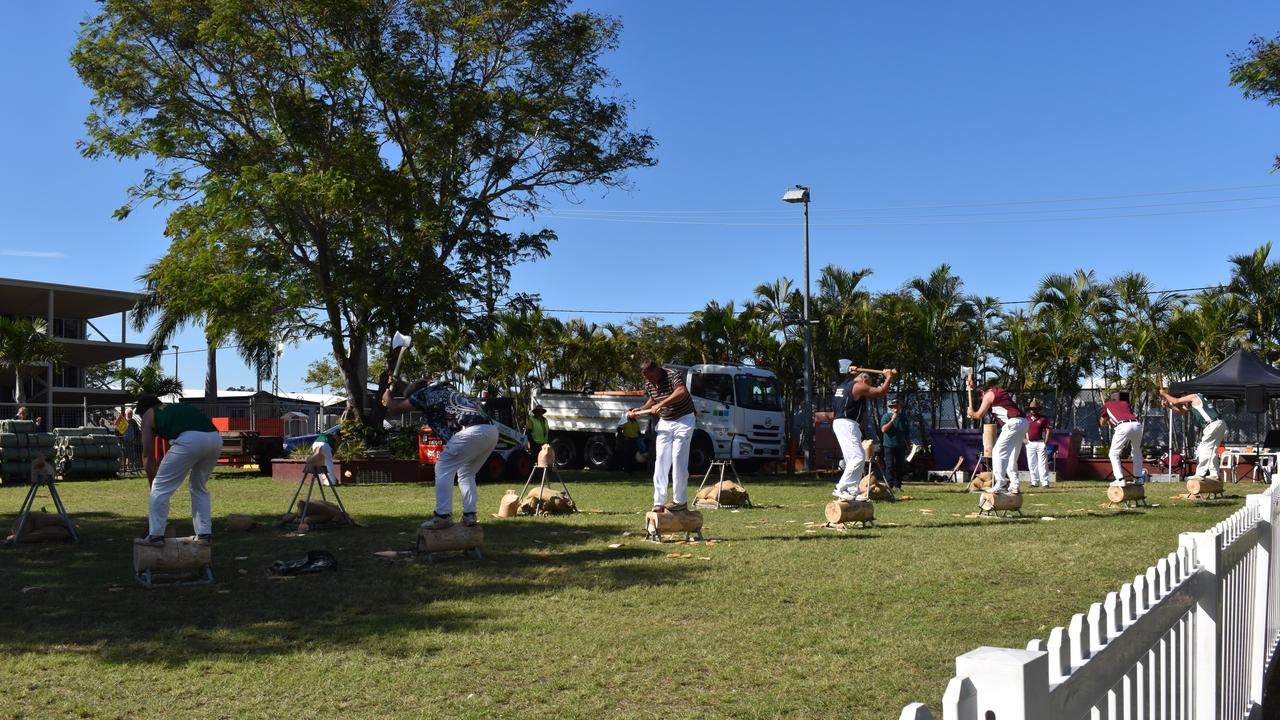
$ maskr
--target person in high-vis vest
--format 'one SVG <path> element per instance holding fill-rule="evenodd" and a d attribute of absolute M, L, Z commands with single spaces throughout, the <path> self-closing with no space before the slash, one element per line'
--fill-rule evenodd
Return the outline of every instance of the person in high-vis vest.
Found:
<path fill-rule="evenodd" d="M 198 543 L 207 544 L 211 541 L 211 502 L 207 484 L 222 451 L 222 438 L 208 417 L 196 406 L 182 403 L 164 404 L 155 395 L 143 395 L 136 403 L 136 413 L 141 419 L 142 452 L 144 469 L 151 482 L 148 535 L 134 540 L 135 544 L 157 546 L 163 545 L 172 495 L 189 474 L 193 524 Z M 170 444 L 162 459 L 157 463 L 154 438 L 162 438 Z"/>
<path fill-rule="evenodd" d="M 1135 483 L 1142 484 L 1147 479 L 1142 450 L 1143 428 L 1130 404 L 1128 392 L 1119 392 L 1112 395 L 1111 400 L 1105 401 L 1100 415 L 1099 424 L 1103 427 L 1109 426 L 1113 429 L 1109 454 L 1112 467 L 1113 480 L 1111 486 L 1123 486 L 1125 482 L 1120 459 L 1126 445 L 1131 449 L 1131 468 Z"/>
<path fill-rule="evenodd" d="M 858 372 L 835 389 L 832 404 L 833 419 L 832 428 L 840 447 L 844 461 L 844 469 L 831 495 L 845 501 L 867 499 L 858 492 L 867 460 L 863 447 L 862 424 L 871 416 L 867 404 L 867 399 L 884 397 L 889 390 L 894 374 L 894 370 L 885 370 L 884 381 L 877 387 L 870 383 L 871 376 L 865 372 Z"/>
<path fill-rule="evenodd" d="M 1002 427 L 992 451 L 992 492 L 1006 492 L 1016 494 L 1020 492 L 1017 464 L 1028 426 L 1024 413 L 1017 406 L 1007 391 L 992 383 L 983 393 L 980 405 L 975 408 L 972 404 L 972 394 L 970 394 L 970 405 L 966 411 L 968 417 L 977 420 L 981 419 L 990 411 Z M 967 381 L 969 388 L 973 390 L 973 376 L 968 376 Z"/>
<path fill-rule="evenodd" d="M 1217 449 L 1225 437 L 1227 426 L 1211 403 L 1200 394 L 1194 393 L 1178 397 L 1172 396 L 1161 387 L 1162 405 L 1180 413 L 1189 413 L 1202 428 L 1200 439 L 1196 452 L 1197 458 L 1196 476 L 1214 478 L 1219 477 L 1220 459 Z"/>
<path fill-rule="evenodd" d="M 545 418 L 546 409 L 539 404 L 532 409 L 528 422 L 528 432 L 530 443 L 530 452 L 533 458 L 537 458 L 542 446 L 548 442 L 549 436 L 548 424 Z"/>

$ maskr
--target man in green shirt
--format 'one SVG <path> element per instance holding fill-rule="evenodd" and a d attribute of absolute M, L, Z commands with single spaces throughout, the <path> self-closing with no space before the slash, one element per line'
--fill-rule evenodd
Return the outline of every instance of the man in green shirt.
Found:
<path fill-rule="evenodd" d="M 528 431 L 530 442 L 530 452 L 535 461 L 542 447 L 547 443 L 549 435 L 548 423 L 545 418 L 546 409 L 538 403 L 532 410 L 528 422 Z"/>
<path fill-rule="evenodd" d="M 222 451 L 222 438 L 207 416 L 192 404 L 164 404 L 155 395 L 143 395 L 136 403 L 136 413 L 141 419 L 143 465 L 151 484 L 148 535 L 135 540 L 135 544 L 158 546 L 164 545 L 171 496 L 189 473 L 193 523 L 197 539 L 207 545 L 211 539 L 211 504 L 207 483 Z M 162 459 L 156 463 L 155 438 L 168 440 L 169 446 Z"/>
<path fill-rule="evenodd" d="M 910 446 L 910 427 L 908 419 L 901 413 L 901 401 L 895 398 L 888 403 L 888 411 L 884 413 L 880 419 L 883 449 L 887 480 L 891 488 L 902 489 L 902 481 L 907 469 L 906 457 Z"/>

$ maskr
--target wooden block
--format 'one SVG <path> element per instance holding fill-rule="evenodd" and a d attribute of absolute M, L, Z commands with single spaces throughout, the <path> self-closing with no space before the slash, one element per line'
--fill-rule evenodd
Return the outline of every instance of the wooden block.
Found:
<path fill-rule="evenodd" d="M 721 482 L 703 487 L 697 494 L 695 501 L 696 505 L 718 503 L 722 505 L 742 505 L 746 503 L 749 497 L 745 488 L 731 480 L 725 480 Z"/>
<path fill-rule="evenodd" d="M 254 530 L 260 523 L 250 516 L 241 514 L 229 514 L 224 521 L 224 528 L 229 531 L 236 531 L 240 532 Z"/>
<path fill-rule="evenodd" d="M 1222 480 L 1210 478 L 1198 477 L 1193 476 L 1187 480 L 1187 494 L 1201 496 L 1218 494 L 1222 494 L 1224 490 L 1224 484 Z"/>
<path fill-rule="evenodd" d="M 1003 493 L 987 492 L 982 495 L 980 502 L 980 508 L 988 512 L 995 511 L 1007 511 L 1020 510 L 1023 503 L 1023 495 L 1020 493 Z"/>
<path fill-rule="evenodd" d="M 520 496 L 512 489 L 508 489 L 500 501 L 499 508 L 497 514 L 499 518 L 508 518 L 515 517 L 520 503 Z"/>
<path fill-rule="evenodd" d="M 1145 485 L 1132 483 L 1128 483 L 1123 486 L 1109 486 L 1107 492 L 1108 500 L 1114 504 L 1118 504 L 1145 499 Z"/>
<path fill-rule="evenodd" d="M 866 501 L 846 501 L 836 500 L 827 504 L 825 511 L 825 516 L 829 524 L 835 524 L 851 522 L 867 522 L 874 521 L 874 504 Z"/>
<path fill-rule="evenodd" d="M 969 485 L 970 492 L 982 492 L 991 488 L 993 481 L 993 476 L 991 472 L 982 472 L 974 475 Z"/>
<path fill-rule="evenodd" d="M 555 453 L 550 443 L 543 445 L 538 454 L 536 461 L 536 467 L 550 468 L 555 466 Z"/>
<path fill-rule="evenodd" d="M 419 553 L 430 553 L 450 551 L 464 551 L 483 546 L 484 537 L 482 528 L 478 525 L 469 527 L 460 523 L 456 523 L 447 528 L 439 530 L 419 528 L 417 536 L 417 549 Z"/>
<path fill-rule="evenodd" d="M 645 517 L 645 527 L 652 532 L 662 533 L 691 532 L 699 531 L 703 526 L 703 516 L 700 511 L 690 511 L 672 512 L 668 511 L 658 512 L 648 512 Z"/>
<path fill-rule="evenodd" d="M 133 560 L 135 573 L 141 573 L 148 570 L 159 572 L 173 572 L 199 570 L 211 565 L 211 546 L 199 543 L 189 538 L 166 538 L 164 546 L 153 546 L 133 545 Z"/>

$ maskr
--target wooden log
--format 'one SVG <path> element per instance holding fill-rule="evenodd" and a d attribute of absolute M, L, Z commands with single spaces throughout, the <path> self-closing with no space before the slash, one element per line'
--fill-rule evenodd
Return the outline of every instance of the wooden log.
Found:
<path fill-rule="evenodd" d="M 473 526 L 467 526 L 460 523 L 455 523 L 447 528 L 436 530 L 424 528 L 419 528 L 417 538 L 417 548 L 419 553 L 430 553 L 450 551 L 464 551 L 483 546 L 484 538 L 483 530 L 479 525 Z"/>
<path fill-rule="evenodd" d="M 994 446 L 998 437 L 999 429 L 996 423 L 987 423 L 983 425 L 983 433 L 982 437 L 983 447 L 983 453 L 985 457 L 992 457 Z"/>
<path fill-rule="evenodd" d="M 224 528 L 229 531 L 241 532 L 253 530 L 260 525 L 253 517 L 241 514 L 229 514 L 224 521 Z"/>
<path fill-rule="evenodd" d="M 718 503 L 722 505 L 743 505 L 749 497 L 745 488 L 731 480 L 724 481 L 703 487 L 697 494 L 695 498 L 695 504 L 713 504 Z"/>
<path fill-rule="evenodd" d="M 1224 490 L 1224 485 L 1223 481 L 1219 479 L 1199 477 L 1193 476 L 1187 480 L 1187 492 L 1191 495 L 1202 496 L 1218 494 L 1222 494 Z"/>
<path fill-rule="evenodd" d="M 970 492 L 982 492 L 992 488 L 993 476 L 991 472 L 983 472 L 975 474 L 969 485 Z"/>
<path fill-rule="evenodd" d="M 555 453 L 550 443 L 543 445 L 538 454 L 536 461 L 536 467 L 549 468 L 555 466 Z"/>
<path fill-rule="evenodd" d="M 870 474 L 863 477 L 859 484 L 859 494 L 867 496 L 870 500 L 887 501 L 891 501 L 895 499 L 891 489 L 875 474 Z"/>
<path fill-rule="evenodd" d="M 672 512 L 668 511 L 658 512 L 648 512 L 645 517 L 645 525 L 650 531 L 660 533 L 693 532 L 699 531 L 703 526 L 703 516 L 700 511 L 690 511 Z"/>
<path fill-rule="evenodd" d="M 512 489 L 508 489 L 500 501 L 497 516 L 501 518 L 511 518 L 516 516 L 520 502 L 520 496 Z"/>
<path fill-rule="evenodd" d="M 988 511 L 1007 511 L 1020 510 L 1023 503 L 1023 495 L 1020 493 L 1003 493 L 987 492 L 982 495 L 980 503 L 981 509 Z"/>
<path fill-rule="evenodd" d="M 851 522 L 869 522 L 874 520 L 874 503 L 863 501 L 846 501 L 836 500 L 827 504 L 825 511 L 825 516 L 829 524 L 835 524 Z"/>
<path fill-rule="evenodd" d="M 1145 499 L 1145 484 L 1128 483 L 1123 486 L 1109 486 L 1107 492 L 1108 500 L 1114 504 L 1119 504 L 1129 502 L 1133 502 Z"/>
<path fill-rule="evenodd" d="M 164 546 L 155 546 L 133 545 L 133 561 L 135 573 L 141 573 L 148 570 L 159 572 L 174 572 L 198 570 L 211 565 L 211 546 L 197 542 L 192 538 L 166 538 Z"/>
<path fill-rule="evenodd" d="M 66 524 L 60 515 L 53 513 L 31 511 L 27 514 L 23 529 L 26 533 L 50 527 L 66 527 Z M 19 530 L 16 519 L 11 532 L 17 533 Z"/>
<path fill-rule="evenodd" d="M 28 543 L 62 541 L 71 540 L 70 530 L 64 525 L 51 525 L 28 531 L 20 536 L 10 535 L 5 541 L 11 543 L 15 542 Z"/>

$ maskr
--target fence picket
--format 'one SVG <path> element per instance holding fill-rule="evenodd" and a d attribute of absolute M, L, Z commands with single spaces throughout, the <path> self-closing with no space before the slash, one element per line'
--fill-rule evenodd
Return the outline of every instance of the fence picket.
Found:
<path fill-rule="evenodd" d="M 1081 666 L 1091 655 L 1088 619 L 1083 614 L 1078 613 L 1072 616 L 1068 629 L 1068 635 L 1071 645 L 1070 661 L 1072 670 Z"/>

